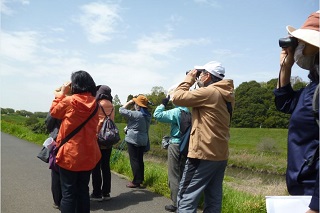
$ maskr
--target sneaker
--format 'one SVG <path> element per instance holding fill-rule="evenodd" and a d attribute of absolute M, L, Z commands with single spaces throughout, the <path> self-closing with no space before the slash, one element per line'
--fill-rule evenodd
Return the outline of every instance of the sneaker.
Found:
<path fill-rule="evenodd" d="M 99 202 L 103 201 L 103 199 L 101 195 L 99 196 L 92 194 L 90 196 L 90 200 L 93 201 L 99 201 Z"/>
<path fill-rule="evenodd" d="M 102 196 L 102 199 L 105 201 L 107 201 L 111 199 L 110 194 L 106 194 L 108 195 Z"/>
<path fill-rule="evenodd" d="M 166 205 L 165 208 L 165 210 L 171 212 L 175 212 L 177 209 L 178 208 L 172 205 Z"/>

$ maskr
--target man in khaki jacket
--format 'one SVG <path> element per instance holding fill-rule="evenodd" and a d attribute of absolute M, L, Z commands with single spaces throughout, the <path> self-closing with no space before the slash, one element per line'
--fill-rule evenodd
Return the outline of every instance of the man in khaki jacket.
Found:
<path fill-rule="evenodd" d="M 177 87 L 173 97 L 173 103 L 180 106 L 192 107 L 192 126 L 189 145 L 188 157 L 180 184 L 178 196 L 178 212 L 188 213 L 196 212 L 200 197 L 203 191 L 205 197 L 204 212 L 221 212 L 222 200 L 222 184 L 229 154 L 228 143 L 230 136 L 229 132 L 231 116 L 235 101 L 233 80 L 223 80 L 225 71 L 220 62 L 212 61 L 202 66 L 195 66 L 194 69 L 187 74 L 184 81 Z M 195 90 L 189 91 L 190 87 L 197 81 L 200 88 Z"/>

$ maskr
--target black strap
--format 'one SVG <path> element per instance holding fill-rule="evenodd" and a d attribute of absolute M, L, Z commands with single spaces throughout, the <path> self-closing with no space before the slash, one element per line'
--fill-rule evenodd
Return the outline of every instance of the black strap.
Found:
<path fill-rule="evenodd" d="M 105 116 L 108 117 L 110 116 L 114 109 L 114 106 L 112 109 L 109 115 L 106 114 L 103 108 L 100 104 L 101 103 L 98 103 L 102 110 Z"/>
<path fill-rule="evenodd" d="M 226 102 L 228 113 L 229 111 L 230 117 L 230 124 L 231 126 L 232 113 L 233 111 L 231 102 Z"/>
<path fill-rule="evenodd" d="M 87 119 L 80 125 L 62 140 L 60 145 L 57 149 L 57 152 L 59 148 L 72 138 L 75 134 L 79 132 L 82 127 L 95 115 L 98 109 L 98 104 L 97 104 L 95 109 Z"/>

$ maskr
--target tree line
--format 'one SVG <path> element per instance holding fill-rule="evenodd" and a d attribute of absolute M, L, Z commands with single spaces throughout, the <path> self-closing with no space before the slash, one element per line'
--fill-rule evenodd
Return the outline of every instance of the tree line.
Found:
<path fill-rule="evenodd" d="M 255 81 L 243 82 L 235 89 L 235 107 L 232 118 L 231 127 L 236 128 L 287 128 L 289 121 L 289 115 L 277 111 L 275 107 L 273 91 L 276 87 L 277 83 L 277 79 L 272 79 L 267 82 L 261 82 L 259 83 Z M 29 112 L 25 110 L 16 110 L 9 108 L 1 108 L 1 114 L 15 114 L 27 117 L 27 125 L 32 127 L 36 125 L 36 129 L 43 130 L 42 124 L 36 124 L 39 122 L 38 118 L 45 118 L 49 112 Z M 149 110 L 152 114 L 156 107 L 161 104 L 162 100 L 166 96 L 167 92 L 162 86 L 154 86 L 149 94 L 144 94 L 150 102 L 149 106 Z M 116 94 L 112 103 L 115 105 L 115 123 L 126 123 L 126 119 L 117 112 L 121 106 L 120 100 Z M 302 79 L 298 77 L 292 77 L 291 83 L 295 90 L 305 87 L 307 83 L 302 81 Z M 174 108 L 173 104 L 169 102 L 167 109 Z M 130 94 L 126 101 L 130 100 L 135 96 Z M 156 123 L 153 117 L 153 123 Z"/>

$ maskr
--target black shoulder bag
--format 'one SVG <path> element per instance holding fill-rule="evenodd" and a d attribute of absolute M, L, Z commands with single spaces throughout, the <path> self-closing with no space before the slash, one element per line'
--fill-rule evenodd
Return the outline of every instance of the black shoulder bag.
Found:
<path fill-rule="evenodd" d="M 60 147 L 66 143 L 68 141 L 78 132 L 79 132 L 82 127 L 95 115 L 98 109 L 98 103 L 95 109 L 87 119 L 83 123 L 70 133 L 67 137 L 63 139 L 59 147 L 54 148 L 53 155 L 56 155 Z M 50 154 L 50 150 L 43 146 L 41 150 L 40 151 L 37 156 L 38 158 L 46 163 L 49 163 Z"/>

